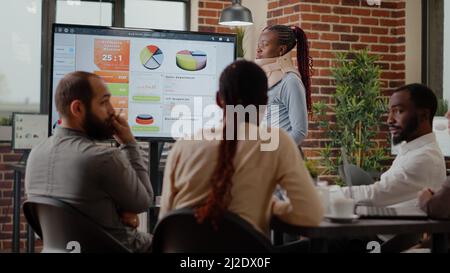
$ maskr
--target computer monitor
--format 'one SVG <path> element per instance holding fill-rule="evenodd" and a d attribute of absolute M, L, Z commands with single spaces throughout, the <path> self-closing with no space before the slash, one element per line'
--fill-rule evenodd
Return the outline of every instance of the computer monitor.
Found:
<path fill-rule="evenodd" d="M 218 121 L 208 117 L 219 117 L 221 110 L 215 105 L 219 77 L 224 68 L 236 59 L 236 34 L 223 34 L 158 30 L 118 28 L 54 24 L 53 29 L 51 108 L 49 118 L 49 135 L 59 125 L 59 118 L 54 101 L 55 90 L 61 78 L 69 72 L 78 71 L 85 71 L 94 73 L 103 79 L 112 95 L 111 101 L 117 112 L 121 112 L 129 124 L 135 137 L 142 140 L 171 140 L 182 135 L 173 135 L 172 125 L 181 120 L 192 126 L 192 135 L 199 129 L 211 126 Z M 173 113 L 174 106 L 185 105 L 190 112 L 190 116 Z M 216 112 L 216 114 L 211 114 L 211 109 Z"/>
<path fill-rule="evenodd" d="M 12 140 L 12 148 L 15 150 L 30 150 L 42 141 L 46 139 L 48 136 L 47 126 L 48 122 L 48 115 L 39 114 L 31 113 L 13 113 Z"/>

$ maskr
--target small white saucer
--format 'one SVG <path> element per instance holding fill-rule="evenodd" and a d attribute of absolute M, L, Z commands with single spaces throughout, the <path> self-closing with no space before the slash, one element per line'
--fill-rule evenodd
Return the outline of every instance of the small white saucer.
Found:
<path fill-rule="evenodd" d="M 349 217 L 339 217 L 332 215 L 325 215 L 325 218 L 331 221 L 331 222 L 340 223 L 351 223 L 356 222 L 359 218 L 359 216 L 357 215 L 353 215 Z"/>

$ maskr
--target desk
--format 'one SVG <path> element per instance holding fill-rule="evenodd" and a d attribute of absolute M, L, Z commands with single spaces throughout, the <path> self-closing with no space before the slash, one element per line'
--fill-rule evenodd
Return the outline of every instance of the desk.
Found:
<path fill-rule="evenodd" d="M 432 234 L 433 245 L 432 250 L 433 253 L 444 253 L 448 252 L 448 234 L 450 234 L 450 221 L 418 220 L 383 220 L 361 219 L 358 222 L 350 224 L 344 224 L 332 223 L 325 220 L 321 223 L 319 227 L 310 227 L 294 226 L 284 223 L 275 217 L 272 222 L 272 227 L 277 233 L 281 232 L 299 235 L 307 237 L 311 239 L 311 244 L 316 246 L 314 249 L 315 251 L 322 252 L 327 250 L 326 241 L 331 238 L 354 237 L 374 236 L 380 234 L 417 234 L 428 233 Z M 279 242 L 280 238 L 276 235 L 275 240 Z"/>
<path fill-rule="evenodd" d="M 13 192 L 14 197 L 13 206 L 13 227 L 12 250 L 13 253 L 20 253 L 20 223 L 21 201 L 21 192 L 22 174 L 24 174 L 26 166 L 22 163 L 23 164 L 10 164 L 9 167 L 14 171 Z M 27 224 L 27 253 L 34 253 L 34 243 L 35 239 L 34 236 L 34 232 L 31 227 Z"/>

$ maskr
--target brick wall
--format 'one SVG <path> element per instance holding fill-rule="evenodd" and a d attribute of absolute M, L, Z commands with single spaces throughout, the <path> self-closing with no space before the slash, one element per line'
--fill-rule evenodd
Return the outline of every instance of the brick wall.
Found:
<path fill-rule="evenodd" d="M 394 88 L 401 86 L 405 83 L 405 0 L 383 1 L 381 6 L 369 6 L 365 0 L 305 0 L 301 1 L 285 0 L 268 0 L 268 24 L 296 24 L 301 26 L 306 32 L 310 42 L 311 55 L 314 59 L 313 94 L 313 102 L 323 101 L 329 104 L 333 104 L 331 95 L 335 92 L 334 83 L 331 74 L 330 67 L 334 65 L 334 53 L 368 48 L 371 54 L 380 55 L 382 90 L 383 95 L 389 96 Z M 314 122 L 310 122 L 310 131 L 308 139 L 303 144 L 306 156 L 319 159 L 320 147 L 324 147 L 326 136 L 324 132 L 319 130 Z M 378 136 L 378 144 L 389 146 L 387 128 L 384 127 Z"/>
<path fill-rule="evenodd" d="M 0 252 L 10 252 L 12 244 L 12 229 L 13 197 L 12 193 L 13 189 L 13 171 L 8 166 L 8 164 L 17 163 L 20 159 L 21 155 L 11 150 L 11 145 L 8 143 L 0 143 Z M 25 238 L 26 234 L 25 219 L 22 219 L 21 224 L 21 238 Z M 21 240 L 21 249 L 25 250 L 25 240 Z"/>
<path fill-rule="evenodd" d="M 404 84 L 405 80 L 405 0 L 388 1 L 383 0 L 381 6 L 368 6 L 365 0 L 267 0 L 268 9 L 267 16 L 268 25 L 280 24 L 299 25 L 304 29 L 309 39 L 311 55 L 314 59 L 313 94 L 313 102 L 324 101 L 329 104 L 333 103 L 331 96 L 335 91 L 334 83 L 331 75 L 330 68 L 333 64 L 335 52 L 368 48 L 371 53 L 381 56 L 380 64 L 382 68 L 382 89 L 383 95 L 390 95 L 390 91 Z M 229 32 L 229 29 L 216 26 L 220 11 L 228 1 L 200 1 L 199 12 L 199 26 L 205 31 Z M 309 127 L 310 131 L 308 139 L 302 144 L 307 157 L 314 159 L 320 159 L 319 154 L 320 150 L 326 143 L 324 132 L 318 129 L 316 124 L 311 120 Z M 383 145 L 389 145 L 386 141 L 388 135 L 387 128 L 382 128 L 377 141 Z"/>
<path fill-rule="evenodd" d="M 199 0 L 199 6 L 198 23 L 199 27 L 198 30 L 202 32 L 228 33 L 233 33 L 232 28 L 224 26 L 219 25 L 219 21 L 220 15 L 221 10 L 231 5 L 231 1 L 227 0 L 228 1 L 220 0 Z"/>

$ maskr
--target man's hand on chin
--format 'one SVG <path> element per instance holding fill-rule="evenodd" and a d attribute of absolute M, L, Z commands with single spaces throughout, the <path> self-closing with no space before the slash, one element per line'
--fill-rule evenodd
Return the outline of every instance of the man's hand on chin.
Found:
<path fill-rule="evenodd" d="M 135 229 L 139 227 L 140 224 L 138 215 L 134 213 L 127 212 L 124 212 L 120 213 L 120 218 L 123 224 L 127 226 L 131 227 Z"/>

